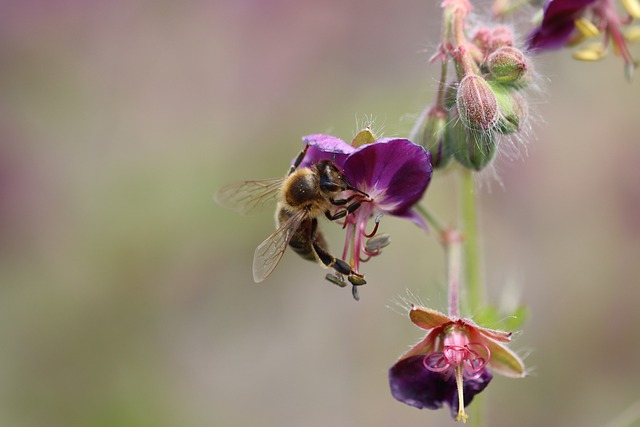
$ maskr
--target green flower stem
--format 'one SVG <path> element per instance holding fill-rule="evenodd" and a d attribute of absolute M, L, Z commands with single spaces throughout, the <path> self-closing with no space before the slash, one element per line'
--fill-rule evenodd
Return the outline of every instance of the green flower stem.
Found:
<path fill-rule="evenodd" d="M 469 416 L 467 425 L 468 423 L 472 427 L 482 427 L 484 424 L 485 416 L 484 412 L 485 406 L 484 404 L 485 400 L 485 396 L 480 393 L 474 396 L 473 403 L 467 407 L 467 411 Z"/>
<path fill-rule="evenodd" d="M 484 293 L 481 275 L 481 262 L 479 250 L 478 232 L 477 225 L 477 208 L 474 183 L 474 172 L 468 169 L 461 169 L 460 204 L 459 208 L 461 216 L 462 232 L 464 241 L 463 246 L 463 266 L 464 270 L 467 295 L 466 307 L 472 311 L 484 306 Z"/>
<path fill-rule="evenodd" d="M 426 208 L 420 204 L 416 204 L 415 207 L 416 209 L 425 220 L 431 228 L 433 228 L 438 234 L 440 236 L 442 235 L 445 229 L 432 213 Z"/>

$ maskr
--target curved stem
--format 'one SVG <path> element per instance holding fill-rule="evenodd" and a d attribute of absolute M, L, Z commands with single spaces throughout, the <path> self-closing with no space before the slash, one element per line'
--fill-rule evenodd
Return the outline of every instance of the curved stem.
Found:
<path fill-rule="evenodd" d="M 438 235 L 442 235 L 444 231 L 444 227 L 441 224 L 431 212 L 426 208 L 420 204 L 415 204 L 415 208 L 426 221 L 438 234 Z"/>

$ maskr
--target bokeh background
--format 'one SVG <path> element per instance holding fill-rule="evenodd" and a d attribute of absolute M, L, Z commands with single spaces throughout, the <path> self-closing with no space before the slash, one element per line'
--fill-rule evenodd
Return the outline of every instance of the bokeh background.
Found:
<path fill-rule="evenodd" d="M 433 235 L 426 235 L 408 222 L 386 217 L 382 226 L 394 239 L 382 256 L 363 266 L 370 284 L 361 289 L 361 302 L 323 280 L 323 271 L 289 253 L 265 284 L 254 285 L 251 274 L 253 250 L 273 229 L 272 213 L 246 218 L 214 205 L 211 194 L 226 182 L 279 176 L 300 148 L 302 135 L 327 131 L 348 140 L 366 123 L 385 136 L 406 136 L 418 112 L 433 95 L 438 69 L 427 62 L 439 39 L 438 2 L 411 0 L 396 2 L 349 0 L 124 1 L 29 0 L 0 2 L 0 426 L 362 426 L 449 425 L 448 411 L 420 411 L 395 401 L 389 394 L 386 371 L 400 354 L 422 336 L 397 304 L 406 298 L 445 310 L 443 255 Z M 483 395 L 488 426 L 623 426 L 624 410 L 640 400 L 640 120 L 640 84 L 624 82 L 621 60 L 611 57 L 599 63 L 576 63 L 565 50 L 536 58 L 536 67 L 543 77 L 540 92 L 532 100 L 536 118 L 524 157 L 496 165 L 500 181 L 486 176 L 479 191 L 488 294 L 493 301 L 511 305 L 520 300 L 531 312 L 512 347 L 525 356 L 532 375 L 520 381 L 497 377 Z M 435 178 L 424 201 L 447 224 L 455 225 L 455 179 L 446 175 Z M 327 232 L 334 249 L 341 245 L 338 227 Z"/>

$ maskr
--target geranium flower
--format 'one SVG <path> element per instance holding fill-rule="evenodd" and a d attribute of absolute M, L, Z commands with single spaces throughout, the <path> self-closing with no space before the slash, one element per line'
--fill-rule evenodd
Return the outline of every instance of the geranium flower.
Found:
<path fill-rule="evenodd" d="M 636 0 L 623 0 L 622 3 L 628 13 L 628 17 L 620 17 L 612 0 L 548 0 L 544 7 L 544 14 L 541 24 L 528 35 L 527 46 L 534 51 L 540 51 L 559 48 L 571 44 L 575 44 L 584 39 L 594 37 L 602 32 L 605 34 L 604 43 L 594 43 L 574 53 L 574 58 L 580 60 L 593 61 L 601 59 L 606 55 L 608 43 L 610 39 L 616 50 L 624 60 L 626 77 L 630 79 L 634 69 L 637 65 L 630 52 L 621 27 L 632 22 L 633 18 L 640 18 L 640 3 Z"/>
<path fill-rule="evenodd" d="M 363 200 L 358 209 L 346 216 L 344 223 L 346 230 L 346 240 L 342 258 L 346 260 L 351 248 L 350 265 L 358 275 L 360 263 L 379 253 L 380 248 L 388 243 L 388 239 L 382 235 L 375 238 L 381 215 L 391 215 L 409 219 L 421 227 L 427 229 L 424 220 L 413 208 L 423 195 L 430 181 L 432 173 L 431 154 L 422 147 L 406 139 L 392 138 L 381 139 L 355 147 L 334 136 L 318 134 L 302 138 L 308 145 L 306 156 L 300 166 L 304 167 L 324 159 L 332 160 L 342 171 L 350 184 L 368 195 L 369 199 Z M 371 232 L 366 231 L 370 218 L 375 218 L 375 224 Z M 353 296 L 357 298 L 355 287 Z"/>
<path fill-rule="evenodd" d="M 481 392 L 488 385 L 492 378 L 492 374 L 487 368 L 505 376 L 517 378 L 526 376 L 524 364 L 518 356 L 503 344 L 510 341 L 511 333 L 483 328 L 468 319 L 450 317 L 437 311 L 413 305 L 409 314 L 412 322 L 428 332 L 424 339 L 399 358 L 389 371 L 389 379 L 392 396 L 401 402 L 418 408 L 439 409 L 446 403 L 450 408 L 453 416 L 456 420 L 466 421 L 467 416 L 463 408 L 470 403 L 475 395 Z"/>
<path fill-rule="evenodd" d="M 542 50 L 561 48 L 566 45 L 570 39 L 575 29 L 575 21 L 580 18 L 586 8 L 592 4 L 596 0 L 550 0 L 545 3 L 543 19 L 539 27 L 529 34 L 527 42 L 529 49 Z"/>

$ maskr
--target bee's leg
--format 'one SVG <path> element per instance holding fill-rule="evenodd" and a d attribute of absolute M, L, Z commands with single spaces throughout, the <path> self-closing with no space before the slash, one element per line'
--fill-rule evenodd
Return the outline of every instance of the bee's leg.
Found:
<path fill-rule="evenodd" d="M 340 287 L 344 287 L 347 285 L 346 284 L 342 275 L 334 273 L 328 273 L 325 277 L 325 279 L 334 284 Z"/>
<path fill-rule="evenodd" d="M 348 263 L 341 259 L 334 257 L 330 253 L 320 246 L 316 239 L 317 219 L 314 218 L 312 222 L 311 233 L 311 240 L 313 248 L 318 258 L 323 265 L 329 268 L 333 268 L 338 273 L 346 276 L 353 287 L 352 292 L 354 299 L 359 300 L 357 289 L 355 289 L 356 286 L 360 286 L 366 284 L 366 281 L 363 276 L 353 271 L 351 267 Z M 338 284 L 334 280 L 327 278 L 333 283 Z"/>
<path fill-rule="evenodd" d="M 357 201 L 347 206 L 343 209 L 333 214 L 329 211 L 325 211 L 325 216 L 331 221 L 343 218 L 349 213 L 352 213 L 358 209 L 362 203 L 361 201 Z M 345 202 L 345 204 L 347 203 L 349 202 Z"/>
<path fill-rule="evenodd" d="M 306 144 L 303 150 L 299 153 L 294 162 L 291 166 L 289 170 L 288 175 L 290 175 L 296 170 L 303 160 L 306 155 L 309 146 L 310 145 Z"/>
<path fill-rule="evenodd" d="M 355 194 L 345 199 L 332 199 L 331 197 L 330 201 L 333 205 L 338 206 L 342 206 L 347 204 L 352 200 L 361 195 Z"/>

